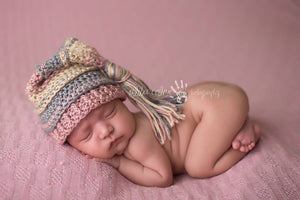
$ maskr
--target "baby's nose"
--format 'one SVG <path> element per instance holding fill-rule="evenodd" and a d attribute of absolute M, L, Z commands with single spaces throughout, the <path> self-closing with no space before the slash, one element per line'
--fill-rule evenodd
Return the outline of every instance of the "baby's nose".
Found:
<path fill-rule="evenodd" d="M 100 139 L 104 139 L 109 136 L 111 135 L 111 134 L 114 130 L 114 129 L 111 125 L 107 124 L 97 124 L 95 130 L 94 130 L 98 135 Z"/>

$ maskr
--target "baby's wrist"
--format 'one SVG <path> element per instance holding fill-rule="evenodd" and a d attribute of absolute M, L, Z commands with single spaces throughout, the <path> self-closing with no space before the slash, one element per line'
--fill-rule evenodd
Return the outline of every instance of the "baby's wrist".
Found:
<path fill-rule="evenodd" d="M 114 157 L 106 159 L 99 159 L 97 160 L 108 164 L 117 169 L 119 168 L 120 164 L 120 157 L 122 156 L 114 156 Z"/>
<path fill-rule="evenodd" d="M 121 163 L 124 157 L 122 156 L 115 156 L 118 158 L 116 159 L 117 161 L 116 165 L 117 163 L 116 168 L 118 171 L 121 165 Z"/>

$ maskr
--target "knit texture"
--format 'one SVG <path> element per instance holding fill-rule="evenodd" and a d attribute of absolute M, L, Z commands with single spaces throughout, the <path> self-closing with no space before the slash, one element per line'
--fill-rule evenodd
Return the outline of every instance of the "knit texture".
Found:
<path fill-rule="evenodd" d="M 82 119 L 97 107 L 117 99 L 125 100 L 126 96 L 124 92 L 117 83 L 110 79 L 100 67 L 104 65 L 104 58 L 99 55 L 95 49 L 88 46 L 74 38 L 68 38 L 60 48 L 56 54 L 42 64 L 37 66 L 37 70 L 32 76 L 27 85 L 26 90 L 29 100 L 31 100 L 35 106 L 35 111 L 39 116 L 42 127 L 45 133 L 49 134 L 61 144 L 65 142 L 67 137 Z"/>
<path fill-rule="evenodd" d="M 163 145 L 166 139 L 171 139 L 171 133 L 170 129 L 177 123 L 185 118 L 180 109 L 186 99 L 187 95 L 185 91 L 174 93 L 167 92 L 158 94 L 150 89 L 142 80 L 132 74 L 126 69 L 106 59 L 99 54 L 95 48 L 89 46 L 72 36 L 65 41 L 56 54 L 42 64 L 36 67 L 36 71 L 32 76 L 27 85 L 26 90 L 29 100 L 31 100 L 35 106 L 35 112 L 39 115 L 42 127 L 45 133 L 50 133 L 60 144 L 64 143 L 67 137 L 80 121 L 83 118 L 93 109 L 117 98 L 124 100 L 128 95 L 130 101 L 143 112 L 148 117 L 154 133 L 158 141 Z M 78 106 L 79 102 L 84 102 L 84 106 Z M 75 108 L 72 104 L 78 105 Z M 78 98 L 81 100 L 77 103 Z M 90 93 L 91 89 L 94 92 Z M 75 113 L 72 109 L 77 111 Z"/>

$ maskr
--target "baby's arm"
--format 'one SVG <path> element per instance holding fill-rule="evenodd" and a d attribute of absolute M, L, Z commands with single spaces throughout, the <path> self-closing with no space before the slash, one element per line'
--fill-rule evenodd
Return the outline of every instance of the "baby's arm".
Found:
<path fill-rule="evenodd" d="M 171 185 L 173 182 L 173 175 L 171 165 L 169 159 L 165 153 L 166 152 L 162 152 L 163 155 L 158 155 L 153 152 L 152 156 L 147 156 L 147 158 L 141 161 L 143 163 L 129 159 L 124 156 L 121 156 L 120 161 L 120 165 L 118 169 L 120 172 L 122 174 L 132 181 L 138 184 L 146 186 L 156 186 L 165 187 Z"/>
<path fill-rule="evenodd" d="M 171 164 L 168 157 L 164 151 L 160 148 L 155 148 L 148 152 L 142 151 L 135 153 L 133 160 L 126 157 L 132 157 L 131 155 L 127 156 L 121 155 L 123 156 L 116 156 L 111 159 L 100 160 L 106 162 L 116 168 L 117 168 L 120 173 L 129 179 L 133 182 L 145 186 L 156 186 L 165 187 L 171 185 L 173 182 L 173 176 Z M 140 161 L 135 161 L 136 159 Z"/>

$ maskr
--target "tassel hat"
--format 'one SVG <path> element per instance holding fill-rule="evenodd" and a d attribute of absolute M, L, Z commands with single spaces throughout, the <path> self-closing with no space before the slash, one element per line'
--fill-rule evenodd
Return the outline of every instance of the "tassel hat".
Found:
<path fill-rule="evenodd" d="M 36 66 L 36 71 L 32 76 L 27 85 L 26 92 L 30 101 L 32 101 L 35 107 L 35 111 L 39 116 L 42 128 L 44 132 L 51 135 L 61 144 L 65 142 L 67 137 L 81 120 L 97 107 L 110 102 L 115 99 L 120 99 L 124 101 L 126 97 L 148 117 L 151 123 L 154 133 L 160 144 L 164 144 L 166 138 L 171 139 L 170 130 L 178 120 L 184 120 L 184 115 L 179 111 L 186 98 L 186 92 L 174 93 L 158 93 L 151 90 L 148 87 L 143 81 L 132 74 L 124 68 L 106 59 L 99 54 L 95 48 L 89 46 L 75 38 L 71 37 L 66 40 L 55 55 L 40 65 Z"/>

